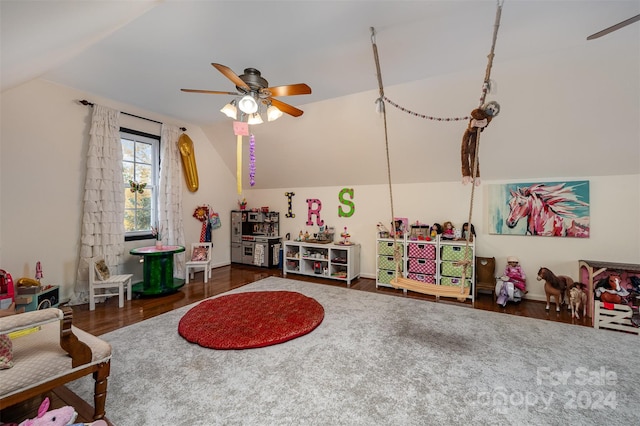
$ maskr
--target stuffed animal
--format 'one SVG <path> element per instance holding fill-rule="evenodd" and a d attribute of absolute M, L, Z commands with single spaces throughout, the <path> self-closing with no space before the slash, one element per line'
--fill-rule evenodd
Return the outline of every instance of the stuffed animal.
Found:
<path fill-rule="evenodd" d="M 621 279 L 619 275 L 613 274 L 600 280 L 596 285 L 594 289 L 595 297 L 603 302 L 608 303 L 621 304 L 626 301 L 626 297 L 630 294 L 621 284 Z"/>
<path fill-rule="evenodd" d="M 476 155 L 476 148 L 477 130 L 483 131 L 491 121 L 495 117 L 499 114 L 500 108 L 499 104 L 493 100 L 484 104 L 479 108 L 474 109 L 471 113 L 471 119 L 462 139 L 461 149 L 462 179 L 463 185 L 473 181 L 476 185 L 480 184 L 480 178 L 479 160 L 478 163 L 476 177 L 472 176 L 473 170 L 473 162 Z"/>
<path fill-rule="evenodd" d="M 67 406 L 50 411 L 48 411 L 50 404 L 49 398 L 45 398 L 38 409 L 38 414 L 36 418 L 23 421 L 19 426 L 64 426 L 72 424 L 76 418 L 77 414 L 73 407 Z"/>
<path fill-rule="evenodd" d="M 36 418 L 23 421 L 17 426 L 107 426 L 107 424 L 104 420 L 100 420 L 90 423 L 73 423 L 78 415 L 72 406 L 66 406 L 55 410 L 47 411 L 50 406 L 50 401 L 47 396 L 42 402 L 38 410 L 38 414 Z"/>

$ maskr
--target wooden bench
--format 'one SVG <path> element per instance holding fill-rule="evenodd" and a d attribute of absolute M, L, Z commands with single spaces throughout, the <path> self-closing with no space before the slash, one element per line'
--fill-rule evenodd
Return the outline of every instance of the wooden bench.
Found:
<path fill-rule="evenodd" d="M 110 373 L 111 347 L 108 343 L 84 331 L 72 326 L 72 308 L 66 307 L 61 309 L 53 308 L 28 312 L 4 317 L 0 317 L 0 334 L 13 335 L 11 340 L 13 347 L 13 367 L 6 369 L 0 369 L 0 410 L 41 395 L 57 387 L 92 373 L 95 382 L 94 393 L 94 420 L 104 419 L 107 388 L 107 379 Z"/>

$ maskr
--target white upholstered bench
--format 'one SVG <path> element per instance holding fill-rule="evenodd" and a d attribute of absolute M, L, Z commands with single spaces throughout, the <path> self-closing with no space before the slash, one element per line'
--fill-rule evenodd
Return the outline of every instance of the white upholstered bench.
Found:
<path fill-rule="evenodd" d="M 15 332 L 24 334 L 11 338 L 13 364 L 11 368 L 0 369 L 0 410 L 38 396 L 59 386 L 77 379 L 88 374 L 93 374 L 95 382 L 94 395 L 94 420 L 102 419 L 105 414 L 105 405 L 107 389 L 107 381 L 110 371 L 111 347 L 108 343 L 71 325 L 73 309 L 66 307 L 61 309 L 53 308 L 0 317 L 0 334 L 8 335 Z"/>

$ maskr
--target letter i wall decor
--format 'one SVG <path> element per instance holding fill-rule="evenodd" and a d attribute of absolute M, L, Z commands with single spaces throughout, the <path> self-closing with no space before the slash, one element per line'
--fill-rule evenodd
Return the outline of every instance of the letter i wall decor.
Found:
<path fill-rule="evenodd" d="M 285 192 L 285 196 L 287 197 L 287 201 L 288 205 L 287 212 L 285 216 L 288 218 L 295 218 L 295 214 L 292 213 L 292 197 L 296 194 L 293 192 Z"/>

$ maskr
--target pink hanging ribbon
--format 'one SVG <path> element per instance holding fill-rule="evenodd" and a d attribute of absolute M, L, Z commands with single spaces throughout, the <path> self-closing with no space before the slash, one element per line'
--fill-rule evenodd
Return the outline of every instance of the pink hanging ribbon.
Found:
<path fill-rule="evenodd" d="M 250 157 L 249 174 L 250 182 L 250 186 L 254 186 L 255 184 L 255 173 L 256 169 L 255 162 L 255 138 L 253 134 L 251 134 L 250 139 L 250 144 L 249 151 Z"/>

